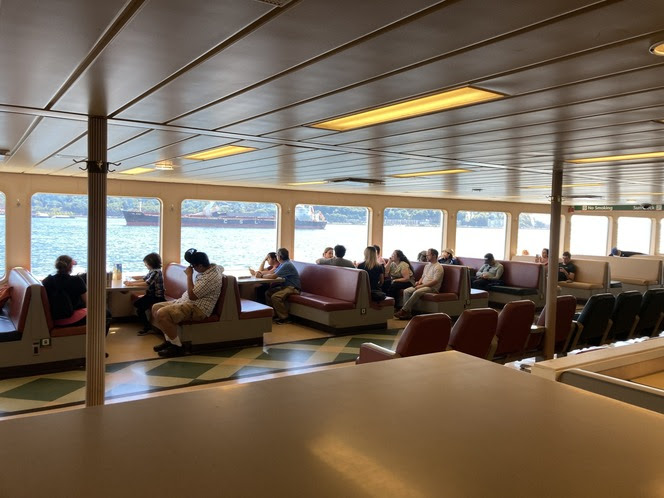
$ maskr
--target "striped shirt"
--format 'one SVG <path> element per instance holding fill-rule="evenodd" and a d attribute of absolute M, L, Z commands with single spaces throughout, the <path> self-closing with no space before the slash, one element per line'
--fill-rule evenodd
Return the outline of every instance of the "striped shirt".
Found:
<path fill-rule="evenodd" d="M 209 268 L 203 273 L 196 273 L 194 281 L 193 293 L 199 298 L 195 300 L 190 299 L 187 290 L 176 302 L 180 304 L 191 302 L 207 317 L 211 315 L 214 309 L 221 292 L 223 273 L 224 269 L 222 265 L 211 264 Z"/>
<path fill-rule="evenodd" d="M 144 295 L 164 299 L 164 287 L 162 269 L 154 269 L 147 272 L 149 273 L 142 278 L 148 286 Z"/>

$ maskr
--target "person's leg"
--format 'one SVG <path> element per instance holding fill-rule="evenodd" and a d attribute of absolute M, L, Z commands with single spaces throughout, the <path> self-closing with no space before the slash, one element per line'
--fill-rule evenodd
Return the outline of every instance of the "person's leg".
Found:
<path fill-rule="evenodd" d="M 149 330 L 150 324 L 148 319 L 147 312 L 156 302 L 155 298 L 152 296 L 143 296 L 134 301 L 134 306 L 137 310 L 137 314 L 143 326 L 143 330 Z"/>
<path fill-rule="evenodd" d="M 286 320 L 288 317 L 288 312 L 286 300 L 287 300 L 288 296 L 297 291 L 292 287 L 284 287 L 271 294 L 271 298 L 272 306 L 279 320 Z"/>
<path fill-rule="evenodd" d="M 404 299 L 407 293 L 409 298 L 404 304 L 402 308 L 406 313 L 410 314 L 414 305 L 419 301 L 424 294 L 432 291 L 433 290 L 429 287 L 424 286 L 417 289 L 413 288 L 407 289 L 404 292 Z"/>
<path fill-rule="evenodd" d="M 471 287 L 476 289 L 485 290 L 486 290 L 489 281 L 485 279 L 477 279 L 472 282 Z"/>
<path fill-rule="evenodd" d="M 205 314 L 200 311 L 191 301 L 179 304 L 175 304 L 158 308 L 156 314 L 156 322 L 160 327 L 164 333 L 166 339 L 169 344 L 165 347 L 158 347 L 153 348 L 163 357 L 173 357 L 185 355 L 185 349 L 177 333 L 177 327 L 179 323 L 189 320 L 201 320 L 205 318 Z"/>

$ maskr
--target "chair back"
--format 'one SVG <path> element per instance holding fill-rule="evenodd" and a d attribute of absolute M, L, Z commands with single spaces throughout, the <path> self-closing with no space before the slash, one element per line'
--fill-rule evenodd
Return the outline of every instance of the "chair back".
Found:
<path fill-rule="evenodd" d="M 524 350 L 527 341 L 534 321 L 535 309 L 535 305 L 533 301 L 529 300 L 509 301 L 499 313 L 496 331 L 497 346 L 494 357 L 510 354 L 519 353 Z"/>
<path fill-rule="evenodd" d="M 640 308 L 642 300 L 642 295 L 639 291 L 633 290 L 620 293 L 617 297 L 611 319 L 613 323 L 607 337 L 610 341 L 617 340 L 624 340 L 629 336 Z"/>
<path fill-rule="evenodd" d="M 555 351 L 561 351 L 564 347 L 570 333 L 576 309 L 576 297 L 571 295 L 557 296 L 556 305 L 556 320 L 555 343 Z M 545 306 L 537 321 L 537 326 L 545 326 L 546 320 L 546 306 Z M 543 339 L 541 335 L 534 342 L 529 344 L 527 349 L 533 349 L 538 348 Z"/>
<path fill-rule="evenodd" d="M 451 319 L 446 313 L 434 313 L 432 314 L 418 315 L 412 318 L 404 330 L 397 346 L 396 352 L 400 357 L 412 356 L 444 351 L 447 347 L 450 338 L 451 326 Z"/>
<path fill-rule="evenodd" d="M 609 293 L 604 293 L 592 295 L 587 302 L 577 320 L 577 322 L 583 325 L 583 329 L 576 342 L 575 346 L 590 345 L 599 345 L 605 333 L 615 305 L 615 297 Z"/>
<path fill-rule="evenodd" d="M 644 293 L 641 306 L 638 314 L 639 319 L 634 336 L 650 336 L 660 331 L 662 322 L 661 316 L 664 311 L 664 288 L 649 289 Z"/>
<path fill-rule="evenodd" d="M 481 358 L 486 358 L 489 352 L 492 340 L 495 334 L 498 318 L 498 314 L 496 310 L 489 308 L 477 308 L 475 309 L 468 309 L 463 312 L 452 328 L 449 346 L 458 351 Z"/>

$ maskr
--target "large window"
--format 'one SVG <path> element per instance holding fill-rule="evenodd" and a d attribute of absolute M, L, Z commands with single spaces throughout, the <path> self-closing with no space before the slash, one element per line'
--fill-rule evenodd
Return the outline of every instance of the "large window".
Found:
<path fill-rule="evenodd" d="M 65 254 L 69 255 L 77 261 L 78 265 L 73 271 L 77 273 L 87 271 L 87 228 L 88 198 L 84 195 L 72 195 L 39 193 L 33 195 L 31 202 L 32 208 L 31 237 L 31 270 L 37 277 L 43 277 L 53 272 L 55 259 L 60 255 Z M 109 271 L 114 263 L 122 263 L 124 272 L 139 273 L 146 271 L 142 260 L 147 253 L 159 251 L 160 202 L 156 198 L 107 197 L 107 232 L 106 265 Z"/>
<path fill-rule="evenodd" d="M 442 248 L 443 219 L 442 210 L 407 209 L 403 208 L 387 208 L 384 212 L 383 245 L 383 255 L 388 256 L 396 249 L 401 249 L 409 259 L 416 261 L 418 253 L 429 248 L 435 248 L 440 252 Z"/>
<path fill-rule="evenodd" d="M 492 253 L 496 259 L 503 259 L 505 254 L 506 226 L 507 215 L 502 212 L 483 212 L 459 211 L 457 215 L 456 232 L 456 249 L 455 254 L 462 257 L 482 257 L 487 253 Z"/>
<path fill-rule="evenodd" d="M 0 278 L 4 277 L 6 269 L 6 219 L 5 212 L 6 202 L 6 198 L 4 193 L 0 192 Z"/>
<path fill-rule="evenodd" d="M 650 218 L 634 217 L 619 217 L 617 221 L 617 247 L 621 250 L 640 252 L 646 254 L 650 254 L 650 246 L 652 227 L 652 221 Z"/>
<path fill-rule="evenodd" d="M 363 261 L 363 252 L 368 243 L 368 209 L 360 207 L 297 205 L 295 214 L 294 249 L 294 258 L 300 261 L 312 262 L 321 257 L 325 247 L 339 244 L 346 247 L 346 259 L 358 261 Z"/>
<path fill-rule="evenodd" d="M 195 200 L 185 200 L 182 204 L 181 231 L 181 258 L 188 248 L 195 248 L 208 254 L 211 262 L 223 265 L 228 270 L 245 270 L 249 267 L 257 267 L 268 252 L 277 250 L 277 205 L 273 203 L 256 203 L 225 201 Z"/>
<path fill-rule="evenodd" d="M 549 244 L 550 228 L 550 215 L 541 213 L 521 213 L 519 216 L 517 239 L 517 250 L 516 254 L 521 254 L 525 251 L 531 255 L 541 254 L 543 248 L 548 248 Z"/>
<path fill-rule="evenodd" d="M 607 256 L 607 247 L 609 220 L 608 217 L 600 216 L 572 215 L 571 221 L 570 251 L 573 257 L 580 255 L 586 255 Z"/>

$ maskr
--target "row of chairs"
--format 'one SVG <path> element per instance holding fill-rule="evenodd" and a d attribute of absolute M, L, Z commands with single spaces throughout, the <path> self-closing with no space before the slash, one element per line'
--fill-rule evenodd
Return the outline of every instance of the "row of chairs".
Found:
<path fill-rule="evenodd" d="M 408 323 L 394 352 L 371 343 L 366 343 L 361 346 L 357 364 L 393 358 L 438 352 L 453 349 L 471 355 L 496 361 L 510 361 L 541 354 L 546 316 L 546 306 L 534 326 L 535 304 L 528 300 L 508 302 L 499 314 L 495 309 L 483 308 L 465 310 L 453 326 L 450 317 L 443 313 L 416 316 Z M 628 291 L 619 295 L 617 299 L 611 294 L 598 294 L 590 298 L 579 315 L 575 315 L 576 307 L 576 297 L 567 295 L 557 297 L 555 341 L 555 352 L 560 354 L 584 346 L 592 346 L 643 335 L 654 336 L 661 331 L 664 317 L 664 288 L 648 290 L 643 296 L 637 291 Z"/>

